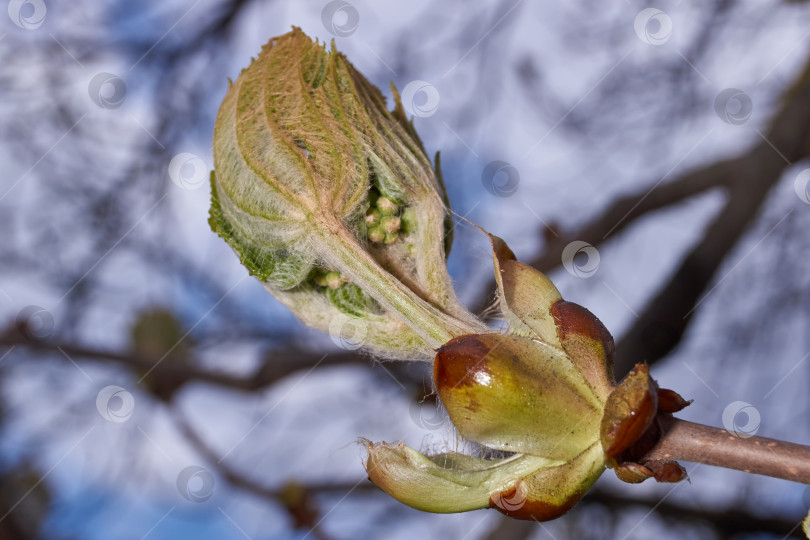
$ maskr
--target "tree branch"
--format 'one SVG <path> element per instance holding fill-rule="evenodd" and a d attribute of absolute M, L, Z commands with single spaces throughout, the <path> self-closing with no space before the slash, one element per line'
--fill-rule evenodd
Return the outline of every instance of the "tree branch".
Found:
<path fill-rule="evenodd" d="M 733 170 L 729 171 L 733 178 L 729 191 L 730 197 L 725 207 L 711 225 L 703 238 L 689 253 L 671 279 L 659 289 L 635 323 L 619 342 L 616 349 L 616 375 L 620 376 L 628 372 L 636 363 L 643 361 L 652 364 L 669 354 L 679 343 L 692 319 L 691 315 L 705 298 L 704 294 L 728 254 L 732 251 L 764 205 L 769 192 L 780 180 L 784 171 L 793 163 L 810 156 L 810 62 L 803 73 L 785 94 L 785 102 L 780 111 L 774 118 L 766 134 L 760 134 L 762 141 L 741 158 Z"/>
<path fill-rule="evenodd" d="M 154 371 L 163 379 L 170 380 L 176 388 L 192 381 L 205 382 L 233 389 L 248 391 L 259 390 L 272 384 L 284 377 L 300 370 L 331 365 L 355 364 L 371 364 L 364 356 L 355 352 L 343 351 L 318 353 L 291 348 L 270 352 L 265 362 L 252 374 L 245 376 L 233 375 L 223 372 L 196 367 L 185 363 L 178 365 L 168 361 L 158 364 L 159 359 L 143 358 L 132 353 L 90 348 L 80 345 L 68 343 L 36 342 L 5 337 L 0 339 L 0 348 L 21 347 L 33 352 L 50 353 L 59 353 L 70 358 L 79 358 L 99 362 L 115 362 L 126 366 L 140 373 Z"/>
<path fill-rule="evenodd" d="M 689 422 L 666 415 L 661 415 L 657 420 L 663 432 L 658 444 L 649 452 L 645 454 L 643 459 L 686 461 L 722 467 L 806 484 L 810 484 L 810 447 L 758 436 L 742 437 L 726 430 Z"/>

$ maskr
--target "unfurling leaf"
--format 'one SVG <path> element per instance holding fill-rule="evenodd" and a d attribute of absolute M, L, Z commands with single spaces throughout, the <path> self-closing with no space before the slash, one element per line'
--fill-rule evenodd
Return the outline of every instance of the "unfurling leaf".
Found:
<path fill-rule="evenodd" d="M 367 442 L 368 456 L 365 464 L 369 478 L 382 489 L 405 504 L 421 510 L 440 513 L 459 512 L 489 507 L 491 494 L 507 489 L 515 480 L 538 469 L 559 466 L 562 462 L 534 456 L 515 456 L 507 458 L 490 460 L 454 453 L 426 456 L 401 443 L 390 445 L 386 443 L 372 444 Z"/>
<path fill-rule="evenodd" d="M 328 332 L 337 316 L 349 316 L 363 323 L 366 347 L 382 356 L 429 360 L 434 348 L 451 337 L 484 327 L 457 302 L 445 265 L 451 224 L 444 187 L 406 115 L 394 89 L 395 109 L 387 111 L 383 95 L 332 46 L 331 52 L 296 28 L 290 33 L 272 39 L 230 87 L 220 108 L 215 127 L 210 226 L 234 248 L 246 268 L 277 298 L 307 324 Z M 323 276 L 332 273 L 341 278 L 326 285 Z"/>
<path fill-rule="evenodd" d="M 455 453 L 426 456 L 400 443 L 396 445 L 367 443 L 368 455 L 365 465 L 370 479 L 390 495 L 402 502 L 420 510 L 438 513 L 459 512 L 491 507 L 513 517 L 542 521 L 555 518 L 569 510 L 588 490 L 602 473 L 601 450 L 596 444 L 569 461 L 550 460 L 542 457 L 518 454 L 506 458 L 486 459 Z"/>

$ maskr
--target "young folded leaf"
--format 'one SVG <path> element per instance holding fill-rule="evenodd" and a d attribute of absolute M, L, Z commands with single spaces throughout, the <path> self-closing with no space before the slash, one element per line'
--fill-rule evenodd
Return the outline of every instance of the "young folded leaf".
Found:
<path fill-rule="evenodd" d="M 498 459 L 484 459 L 453 453 L 426 456 L 402 444 L 390 445 L 384 443 L 372 444 L 366 441 L 368 454 L 365 465 L 370 479 L 390 495 L 402 502 L 419 510 L 438 513 L 461 512 L 490 507 L 516 518 L 542 521 L 555 518 L 569 510 L 588 490 L 602 473 L 601 450 L 596 443 L 571 460 L 563 461 L 528 455 L 519 455 Z"/>
<path fill-rule="evenodd" d="M 291 33 L 272 39 L 230 87 L 218 113 L 214 135 L 215 173 L 212 177 L 211 227 L 231 245 L 251 274 L 261 280 L 266 288 L 307 324 L 325 331 L 335 330 L 331 322 L 342 314 L 359 320 L 364 328 L 364 345 L 381 356 L 429 360 L 434 348 L 456 335 L 485 328 L 458 303 L 445 265 L 452 225 L 443 184 L 433 168 L 411 123 L 407 119 L 395 89 L 395 109 L 388 112 L 383 95 L 334 48 L 330 51 L 295 27 Z M 338 279 L 325 280 L 327 274 L 337 275 Z"/>
<path fill-rule="evenodd" d="M 532 456 L 515 456 L 510 458 L 489 460 L 456 453 L 449 453 L 432 456 L 426 456 L 403 444 L 372 443 L 365 441 L 368 454 L 365 464 L 369 478 L 390 495 L 402 502 L 420 510 L 439 513 L 461 512 L 489 507 L 491 495 L 507 489 L 514 483 L 515 479 L 523 477 L 543 468 L 559 467 L 563 462 Z"/>

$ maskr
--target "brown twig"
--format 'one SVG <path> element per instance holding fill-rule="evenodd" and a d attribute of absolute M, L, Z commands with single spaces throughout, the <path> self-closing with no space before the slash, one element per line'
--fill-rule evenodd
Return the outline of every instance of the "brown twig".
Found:
<path fill-rule="evenodd" d="M 152 371 L 159 367 L 161 377 L 170 378 L 179 386 L 191 381 L 204 382 L 238 390 L 251 391 L 260 390 L 295 372 L 310 369 L 317 365 L 321 367 L 349 364 L 372 365 L 371 361 L 361 354 L 353 351 L 310 351 L 297 348 L 293 346 L 275 351 L 267 351 L 263 364 L 253 373 L 242 376 L 194 365 L 176 365 L 169 362 L 162 362 L 160 358 L 144 358 L 131 351 L 94 348 L 65 341 L 48 341 L 40 342 L 4 336 L 0 336 L 0 351 L 4 352 L 12 348 L 21 347 L 33 353 L 55 354 L 55 358 L 64 360 L 73 359 L 104 363 L 109 362 L 121 364 L 140 372 Z"/>
<path fill-rule="evenodd" d="M 663 415 L 658 420 L 663 433 L 657 445 L 643 457 L 647 459 L 686 461 L 711 465 L 788 480 L 810 485 L 810 447 L 758 436 L 741 436 L 723 429 L 703 425 Z"/>

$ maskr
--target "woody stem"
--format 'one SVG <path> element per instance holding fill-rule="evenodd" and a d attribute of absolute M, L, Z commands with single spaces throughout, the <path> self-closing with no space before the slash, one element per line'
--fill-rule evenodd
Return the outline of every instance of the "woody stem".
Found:
<path fill-rule="evenodd" d="M 740 435 L 725 430 L 674 418 L 669 415 L 659 415 L 658 419 L 662 432 L 661 438 L 655 447 L 643 456 L 644 460 L 651 459 L 685 461 L 705 464 L 788 480 L 810 485 L 810 447 L 763 437 Z"/>

